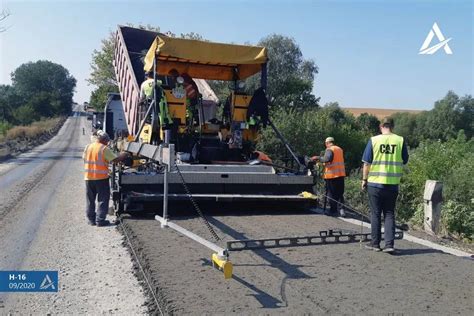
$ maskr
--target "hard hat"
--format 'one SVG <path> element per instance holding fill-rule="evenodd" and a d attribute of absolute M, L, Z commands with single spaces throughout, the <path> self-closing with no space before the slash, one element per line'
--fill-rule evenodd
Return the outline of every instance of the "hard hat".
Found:
<path fill-rule="evenodd" d="M 96 133 L 97 135 L 97 139 L 98 137 L 99 141 L 103 141 L 107 142 L 110 141 L 110 137 L 109 136 L 106 132 L 102 130 L 98 130 Z"/>
<path fill-rule="evenodd" d="M 327 137 L 325 141 L 326 143 L 329 142 L 334 142 L 334 138 L 332 137 Z"/>

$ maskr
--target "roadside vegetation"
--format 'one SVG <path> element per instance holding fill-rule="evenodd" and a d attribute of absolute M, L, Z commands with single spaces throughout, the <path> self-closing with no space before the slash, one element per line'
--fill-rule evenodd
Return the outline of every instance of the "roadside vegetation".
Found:
<path fill-rule="evenodd" d="M 395 121 L 395 132 L 405 138 L 409 147 L 410 159 L 403 176 L 397 206 L 397 221 L 419 227 L 423 227 L 423 193 L 426 180 L 438 180 L 444 183 L 442 218 L 441 222 L 443 234 L 468 241 L 474 240 L 474 158 L 473 121 L 474 100 L 471 96 L 459 97 L 451 90 L 445 97 L 435 103 L 434 109 L 417 114 L 397 113 L 392 115 Z M 365 214 L 369 212 L 366 194 L 360 190 L 361 157 L 368 139 L 378 133 L 379 120 L 374 116 L 365 113 L 356 118 L 339 107 L 337 103 L 331 103 L 319 108 L 293 109 L 278 104 L 274 105 L 271 116 L 275 124 L 296 151 L 302 155 L 319 155 L 324 149 L 323 140 L 328 136 L 333 136 L 338 144 L 344 149 L 346 164 L 349 175 L 346 179 L 346 203 Z M 285 148 L 268 127 L 264 131 L 258 147 L 273 158 L 282 162 L 292 160 Z"/>
<path fill-rule="evenodd" d="M 70 75 L 68 70 L 62 66 L 45 60 L 36 61 L 23 64 L 13 71 L 11 75 L 12 85 L 0 85 L 0 141 L 13 140 L 18 138 L 22 140 L 35 138 L 54 129 L 54 125 L 64 121 L 59 118 L 68 115 L 71 111 L 73 100 L 73 95 L 76 84 L 76 79 Z"/>

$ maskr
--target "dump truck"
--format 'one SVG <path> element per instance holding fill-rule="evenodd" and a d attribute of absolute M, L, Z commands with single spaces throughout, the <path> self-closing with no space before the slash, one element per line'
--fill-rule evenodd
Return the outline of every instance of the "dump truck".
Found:
<path fill-rule="evenodd" d="M 254 208 L 285 205 L 289 210 L 314 205 L 315 201 L 302 197 L 300 192 L 313 192 L 314 177 L 268 117 L 268 101 L 265 94 L 267 81 L 267 50 L 263 47 L 217 43 L 170 37 L 161 33 L 119 25 L 117 32 L 114 59 L 114 67 L 129 136 L 122 148 L 134 155 L 134 164 L 128 167 L 114 166 L 112 181 L 112 193 L 115 210 L 118 214 L 144 210 L 158 211 L 168 207 L 171 211 L 181 204 L 195 207 L 199 203 L 207 203 L 213 206 L 224 204 L 235 206 L 239 203 L 246 203 Z M 296 167 L 291 168 L 274 164 L 270 159 L 263 159 L 255 149 L 263 128 L 271 128 L 284 144 Z M 140 87 L 147 71 L 151 71 L 156 83 L 153 99 L 140 101 Z M 230 87 L 230 93 L 225 100 L 218 100 L 207 82 L 209 80 L 227 81 Z M 192 105 L 183 88 L 183 80 L 185 76 L 192 78 L 199 91 L 197 99 Z M 256 75 L 260 77 L 260 86 L 250 93 L 243 88 L 243 82 L 248 78 Z M 162 125 L 159 119 L 164 104 L 171 117 L 173 124 Z"/>

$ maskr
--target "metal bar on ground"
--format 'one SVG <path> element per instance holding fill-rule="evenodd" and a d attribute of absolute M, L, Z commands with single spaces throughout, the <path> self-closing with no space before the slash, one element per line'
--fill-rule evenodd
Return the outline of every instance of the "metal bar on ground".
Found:
<path fill-rule="evenodd" d="M 269 200 L 274 201 L 291 201 L 310 202 L 315 200 L 310 199 L 297 195 L 258 195 L 226 194 L 192 194 L 192 197 L 197 200 L 203 200 L 221 202 L 244 201 L 265 201 Z M 160 193 L 156 194 L 134 192 L 128 197 L 133 200 L 136 199 L 151 200 L 164 198 L 164 195 Z M 186 200 L 189 198 L 186 194 L 174 193 L 168 193 L 168 200 Z"/>
<path fill-rule="evenodd" d="M 259 249 L 274 248 L 293 247 L 314 245 L 364 242 L 371 240 L 371 233 L 355 233 L 345 234 L 340 231 L 331 231 L 321 231 L 319 236 L 286 237 L 280 238 L 252 239 L 254 240 L 235 240 L 227 241 L 226 244 L 228 251 L 237 251 Z M 395 232 L 395 239 L 403 239 L 403 232 Z"/>
<path fill-rule="evenodd" d="M 216 252 L 219 256 L 224 257 L 228 257 L 228 250 L 221 247 L 195 234 L 176 224 L 170 221 L 167 221 L 161 217 L 157 215 L 156 214 L 155 219 L 158 220 L 161 224 L 166 223 L 167 227 L 171 228 L 187 237 L 188 237 L 208 248 Z"/>

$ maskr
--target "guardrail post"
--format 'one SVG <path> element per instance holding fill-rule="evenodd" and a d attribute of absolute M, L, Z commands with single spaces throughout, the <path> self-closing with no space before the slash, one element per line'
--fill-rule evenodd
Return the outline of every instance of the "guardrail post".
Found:
<path fill-rule="evenodd" d="M 423 195 L 424 203 L 424 229 L 428 234 L 436 235 L 439 231 L 439 224 L 441 215 L 442 197 L 442 190 L 443 186 L 442 182 L 437 181 L 433 180 L 427 180 L 425 184 L 424 197 Z"/>

